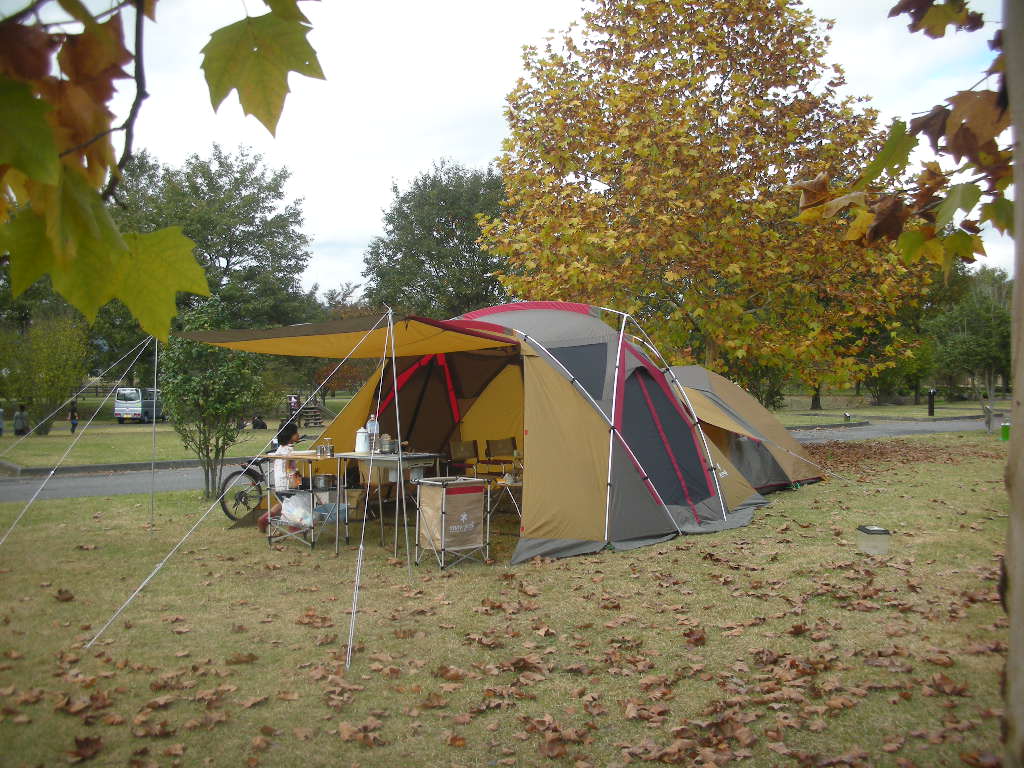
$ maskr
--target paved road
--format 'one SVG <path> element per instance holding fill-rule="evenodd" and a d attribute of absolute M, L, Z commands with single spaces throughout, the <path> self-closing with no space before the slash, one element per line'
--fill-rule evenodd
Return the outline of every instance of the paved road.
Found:
<path fill-rule="evenodd" d="M 155 474 L 147 471 L 104 472 L 89 474 L 61 475 L 58 471 L 47 481 L 45 476 L 10 479 L 0 479 L 0 502 L 27 501 L 46 482 L 37 499 L 119 495 L 137 493 L 149 493 L 152 484 L 158 492 L 202 488 L 203 478 L 201 469 L 196 468 L 160 469 Z"/>
<path fill-rule="evenodd" d="M 872 422 L 862 426 L 846 426 L 831 428 L 825 427 L 793 430 L 792 433 L 799 443 L 818 443 L 830 441 L 848 441 L 933 433 L 976 431 L 981 431 L 985 429 L 984 421 L 980 419 L 966 419 L 926 421 L 886 421 Z M 998 419 L 994 427 L 998 429 Z"/>
<path fill-rule="evenodd" d="M 862 426 L 825 427 L 794 430 L 793 435 L 800 443 L 817 443 L 838 440 L 844 441 L 940 432 L 979 431 L 984 429 L 984 422 L 978 419 L 923 422 L 905 421 L 883 421 Z M 149 471 L 123 471 L 70 475 L 57 473 L 47 481 L 38 498 L 43 499 L 118 495 L 149 492 L 153 480 Z M 159 469 L 155 474 L 155 490 L 162 491 L 198 489 L 202 487 L 202 473 L 198 468 Z M 27 501 L 40 487 L 46 478 L 38 476 L 18 479 L 0 479 L 0 502 Z"/>

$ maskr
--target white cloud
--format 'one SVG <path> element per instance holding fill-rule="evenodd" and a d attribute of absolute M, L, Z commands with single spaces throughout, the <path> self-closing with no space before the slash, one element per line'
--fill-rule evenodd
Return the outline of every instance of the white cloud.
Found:
<path fill-rule="evenodd" d="M 582 0 L 520 0 L 512 5 L 463 0 L 424 3 L 405 0 L 385 4 L 343 3 L 336 0 L 302 4 L 315 27 L 310 36 L 328 80 L 322 82 L 292 75 L 290 93 L 275 139 L 253 118 L 244 118 L 233 94 L 214 116 L 200 68 L 200 51 L 213 30 L 239 18 L 238 4 L 179 0 L 158 5 L 158 25 L 150 25 L 146 53 L 149 99 L 144 105 L 137 129 L 137 146 L 145 147 L 164 163 L 177 164 L 193 153 L 205 155 L 214 141 L 230 150 L 244 143 L 262 153 L 271 167 L 286 166 L 292 174 L 288 195 L 304 198 L 307 232 L 313 240 L 314 256 L 304 282 L 327 288 L 360 279 L 362 250 L 381 231 L 381 212 L 390 204 L 392 181 L 402 186 L 444 156 L 471 167 L 482 167 L 498 155 L 505 134 L 504 99 L 520 74 L 522 45 L 541 45 L 550 29 L 563 30 L 580 15 Z M 810 0 L 806 5 L 819 16 L 834 18 L 832 55 L 846 70 L 850 94 L 870 94 L 885 118 L 910 116 L 975 83 L 991 57 L 986 46 L 990 31 L 935 40 L 906 31 L 906 17 L 887 19 L 893 0 Z M 1013 261 L 1004 242 L 986 238 L 991 263 L 1009 269 Z M 980 0 L 975 3 L 991 19 L 998 19 L 998 0 Z"/>

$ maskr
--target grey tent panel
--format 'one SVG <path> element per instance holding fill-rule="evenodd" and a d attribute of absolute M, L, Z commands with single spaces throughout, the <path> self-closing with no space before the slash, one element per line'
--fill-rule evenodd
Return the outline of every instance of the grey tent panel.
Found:
<path fill-rule="evenodd" d="M 624 448 L 617 441 L 613 448 L 611 502 L 608 536 L 613 543 L 624 540 L 678 533 L 682 528 L 676 517 L 682 510 L 677 506 L 675 515 L 656 500 Z"/>
<path fill-rule="evenodd" d="M 602 400 L 607 376 L 607 370 L 608 344 L 602 343 L 573 346 L 553 347 L 549 348 L 550 353 L 557 359 L 586 390 L 597 401 Z"/>
<path fill-rule="evenodd" d="M 528 561 L 535 557 L 542 557 L 559 558 L 598 552 L 606 546 L 606 542 L 598 541 L 572 540 L 564 539 L 537 539 L 520 537 L 511 560 L 512 565 Z"/>
<path fill-rule="evenodd" d="M 635 369 L 625 384 L 622 434 L 652 481 L 665 504 L 685 506 L 694 505 L 714 494 L 714 488 L 689 425 L 647 370 Z"/>
<path fill-rule="evenodd" d="M 777 462 L 766 449 L 763 445 L 743 435 L 734 435 L 730 441 L 729 459 L 753 487 L 762 489 L 790 485 L 789 479 Z"/>

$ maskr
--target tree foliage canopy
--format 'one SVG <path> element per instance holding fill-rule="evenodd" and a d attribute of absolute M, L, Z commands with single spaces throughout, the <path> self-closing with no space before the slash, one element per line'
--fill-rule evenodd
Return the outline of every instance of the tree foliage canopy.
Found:
<path fill-rule="evenodd" d="M 477 215 L 496 216 L 504 193 L 501 177 L 494 169 L 473 170 L 442 160 L 430 171 L 418 175 L 404 193 L 393 184 L 394 200 L 384 216 L 385 235 L 373 239 L 364 255 L 365 301 L 370 306 L 388 305 L 419 316 L 449 318 L 471 310 L 504 302 L 507 296 L 496 275 L 504 262 L 497 256 L 481 248 L 477 242 L 481 234 Z"/>
<path fill-rule="evenodd" d="M 18 11 L 0 18 L 0 193 L 0 254 L 9 254 L 11 286 L 16 296 L 48 273 L 54 289 L 91 320 L 110 299 L 119 298 L 147 332 L 166 338 L 179 291 L 202 295 L 209 293 L 202 267 L 192 256 L 192 244 L 176 225 L 140 234 L 118 228 L 105 205 L 132 153 L 134 123 L 146 93 L 142 41 L 147 22 L 155 20 L 156 0 L 114 2 L 95 12 L 79 0 L 34 0 Z M 244 112 L 256 115 L 273 134 L 286 95 L 288 72 L 323 78 L 316 57 L 305 37 L 310 29 L 295 0 L 265 0 L 270 12 L 260 17 L 250 17 L 215 32 L 205 49 L 203 65 L 215 110 L 231 90 L 237 90 Z M 117 126 L 109 106 L 115 90 L 115 81 L 134 78 L 135 98 L 126 120 Z M 112 135 L 125 134 L 120 160 L 116 156 Z M 131 42 L 125 43 L 125 18 L 132 29 Z"/>
<path fill-rule="evenodd" d="M 884 323 L 904 297 L 914 294 L 917 276 L 891 252 L 868 255 L 837 239 L 828 224 L 811 230 L 789 221 L 795 212 L 782 192 L 809 169 L 847 169 L 861 161 L 873 144 L 874 114 L 836 96 L 843 74 L 822 64 L 827 42 L 812 16 L 786 0 L 654 0 L 642 4 L 599 0 L 580 25 L 542 50 L 525 50 L 526 75 L 508 97 L 507 117 L 511 132 L 501 162 L 509 208 L 485 226 L 483 244 L 507 257 L 510 265 L 502 280 L 512 293 L 525 297 L 589 301 L 629 310 L 656 330 L 657 338 L 679 361 L 692 357 L 721 370 L 723 362 L 788 363 L 809 381 L 861 374 L 878 362 L 861 358 L 863 328 Z"/>
<path fill-rule="evenodd" d="M 184 444 L 197 454 L 204 471 L 205 491 L 208 498 L 219 487 L 220 471 L 226 451 L 236 440 L 240 431 L 239 422 L 263 410 L 262 362 L 256 355 L 229 350 L 172 336 L 163 356 L 161 385 L 165 408 Z M 230 314 L 223 301 L 215 297 L 195 308 L 182 313 L 180 317 L 186 330 L 203 330 L 229 327 Z"/>

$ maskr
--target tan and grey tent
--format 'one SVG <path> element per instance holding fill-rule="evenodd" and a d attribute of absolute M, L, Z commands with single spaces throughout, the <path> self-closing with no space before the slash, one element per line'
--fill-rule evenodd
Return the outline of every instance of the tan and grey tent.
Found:
<path fill-rule="evenodd" d="M 765 492 L 821 480 L 822 476 L 805 451 L 773 414 L 763 407 L 755 398 L 729 379 L 698 366 L 677 366 L 670 369 L 669 376 L 681 385 L 706 435 L 758 491 Z"/>
<path fill-rule="evenodd" d="M 343 451 L 353 450 L 356 432 L 379 402 L 380 431 L 400 436 L 412 449 L 444 453 L 451 442 L 515 437 L 521 449 L 524 470 L 521 529 L 513 563 L 539 555 L 557 557 L 593 552 L 610 545 L 621 550 L 663 540 L 679 534 L 711 532 L 748 524 L 754 508 L 765 502 L 701 429 L 658 366 L 626 332 L 629 316 L 586 305 L 556 302 L 523 302 L 482 309 L 447 322 L 411 317 L 393 324 L 394 360 L 378 370 L 322 434 Z M 190 338 L 239 350 L 297 356 L 383 358 L 389 342 L 388 329 L 363 318 L 258 331 L 206 332 L 187 334 Z"/>

